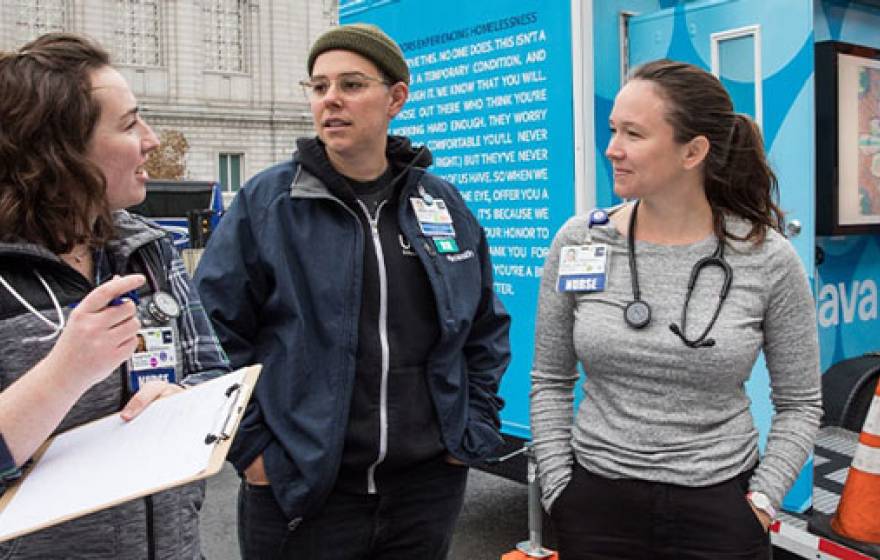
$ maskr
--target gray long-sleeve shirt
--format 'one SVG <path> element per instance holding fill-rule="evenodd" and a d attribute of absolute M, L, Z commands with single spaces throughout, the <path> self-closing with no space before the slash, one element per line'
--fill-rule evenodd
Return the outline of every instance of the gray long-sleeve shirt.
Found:
<path fill-rule="evenodd" d="M 778 507 L 812 449 L 821 414 L 818 347 L 814 306 L 802 264 L 787 239 L 771 229 L 763 243 L 727 241 L 725 256 L 733 271 L 730 293 L 709 336 L 718 342 L 711 348 L 688 348 L 668 327 L 680 323 L 691 267 L 701 258 L 712 254 L 718 242 L 714 236 L 690 245 L 668 246 L 636 241 L 638 275 L 643 299 L 652 307 L 652 322 L 639 331 L 624 323 L 623 308 L 633 299 L 626 240 L 611 224 L 589 228 L 586 216 L 571 218 L 557 234 L 546 262 L 541 286 L 532 377 L 531 420 L 544 503 L 548 509 L 570 479 L 573 458 L 590 472 L 609 478 L 630 478 L 689 486 L 705 486 L 728 480 L 753 466 L 758 459 L 758 437 L 745 387 L 758 354 L 763 350 L 769 374 L 774 415 L 763 457 L 750 482 L 750 489 L 765 492 Z M 561 248 L 590 243 L 607 244 L 610 269 L 605 291 L 573 293 L 555 291 Z M 693 339 L 703 331 L 716 307 L 722 274 L 716 266 L 703 269 L 688 308 L 687 334 Z M 582 399 L 573 418 L 574 387 L 578 377 L 578 361 L 586 373 Z M 731 217 L 727 221 L 727 230 L 740 236 L 748 231 L 748 223 Z"/>

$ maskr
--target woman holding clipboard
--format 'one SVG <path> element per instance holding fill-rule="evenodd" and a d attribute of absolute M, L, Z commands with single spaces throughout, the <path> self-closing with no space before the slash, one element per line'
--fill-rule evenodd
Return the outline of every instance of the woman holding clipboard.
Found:
<path fill-rule="evenodd" d="M 136 99 L 121 74 L 110 66 L 108 54 L 94 41 L 78 35 L 56 33 L 42 36 L 13 53 L 0 53 L 0 246 L 0 490 L 20 475 L 21 468 L 50 435 L 118 411 L 128 421 L 156 399 L 180 390 L 180 383 L 193 383 L 228 371 L 228 362 L 215 337 L 183 265 L 166 234 L 156 226 L 123 210 L 145 199 L 146 157 L 160 142 L 139 114 Z M 127 503 L 0 544 L 0 559 L 53 558 L 174 559 L 201 558 L 197 518 L 205 487 L 196 483 Z"/>

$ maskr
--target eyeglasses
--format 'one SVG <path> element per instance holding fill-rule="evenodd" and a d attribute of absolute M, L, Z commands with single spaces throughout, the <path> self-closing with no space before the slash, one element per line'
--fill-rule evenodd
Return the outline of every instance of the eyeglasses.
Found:
<path fill-rule="evenodd" d="M 322 77 L 314 79 L 304 80 L 299 82 L 306 96 L 312 100 L 319 100 L 326 96 L 330 88 L 331 84 L 335 83 L 337 89 L 343 96 L 350 97 L 355 97 L 361 94 L 373 83 L 382 84 L 388 86 L 392 84 L 383 79 L 366 75 L 358 72 L 341 73 L 333 80 Z"/>

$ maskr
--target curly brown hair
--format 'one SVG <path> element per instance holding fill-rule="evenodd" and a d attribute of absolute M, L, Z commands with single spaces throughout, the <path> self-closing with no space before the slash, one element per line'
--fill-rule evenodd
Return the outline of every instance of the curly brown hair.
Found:
<path fill-rule="evenodd" d="M 778 199 L 778 181 L 767 161 L 759 128 L 750 117 L 735 112 L 730 96 L 716 77 L 695 65 L 666 59 L 661 59 L 644 64 L 633 71 L 631 78 L 652 82 L 669 108 L 665 117 L 673 129 L 676 142 L 683 144 L 702 134 L 709 142 L 710 148 L 704 162 L 704 190 L 712 211 L 715 233 L 718 238 L 738 238 L 724 230 L 723 213 L 728 212 L 751 221 L 752 228 L 744 238 L 759 242 L 763 240 L 769 227 L 783 232 L 784 214 L 776 203 Z"/>
<path fill-rule="evenodd" d="M 100 115 L 100 105 L 92 94 L 91 77 L 94 71 L 110 65 L 109 55 L 98 43 L 84 36 L 67 33 L 50 33 L 35 39 L 14 52 L 0 52 L 0 154 L 0 240 L 14 242 L 22 240 L 44 246 L 56 254 L 68 253 L 77 243 L 102 244 L 113 235 L 110 211 L 106 199 L 106 180 L 100 169 L 86 157 L 87 149 Z"/>

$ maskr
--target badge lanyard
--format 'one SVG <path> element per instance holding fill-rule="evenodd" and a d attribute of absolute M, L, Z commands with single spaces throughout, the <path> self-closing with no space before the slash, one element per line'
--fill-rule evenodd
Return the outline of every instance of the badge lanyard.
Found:
<path fill-rule="evenodd" d="M 716 339 L 706 338 L 716 321 L 728 294 L 732 279 L 732 269 L 724 258 L 724 240 L 719 239 L 716 248 L 711 256 L 701 258 L 692 268 L 688 284 L 686 295 L 681 314 L 681 327 L 673 323 L 669 325 L 670 330 L 681 339 L 686 346 L 693 348 L 713 347 Z M 723 276 L 719 297 L 712 317 L 705 329 L 697 339 L 689 339 L 686 334 L 687 311 L 692 292 L 703 269 L 711 266 L 715 266 L 721 269 Z M 628 258 L 632 285 L 633 299 L 626 307 L 624 311 L 624 320 L 631 328 L 640 329 L 649 324 L 651 319 L 651 309 L 647 302 L 641 299 L 636 258 L 634 237 L 639 201 L 637 200 L 633 206 L 628 225 Z"/>

